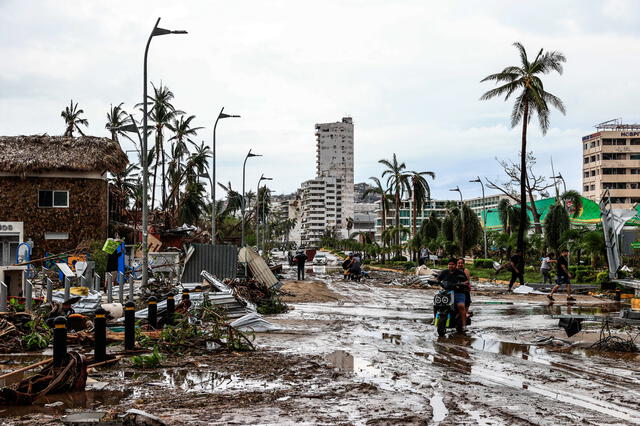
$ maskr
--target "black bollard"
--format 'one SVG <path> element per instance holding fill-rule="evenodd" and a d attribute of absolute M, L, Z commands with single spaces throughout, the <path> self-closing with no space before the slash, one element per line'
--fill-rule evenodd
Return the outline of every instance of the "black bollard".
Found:
<path fill-rule="evenodd" d="M 155 329 L 157 328 L 157 299 L 153 296 L 151 296 L 148 300 L 148 322 L 151 327 Z"/>
<path fill-rule="evenodd" d="M 96 310 L 95 314 L 94 333 L 94 354 L 95 362 L 101 362 L 106 360 L 106 317 L 107 311 L 100 307 Z"/>
<path fill-rule="evenodd" d="M 125 333 L 124 346 L 125 350 L 133 350 L 135 347 L 135 304 L 130 301 L 125 304 L 124 319 L 125 317 Z"/>
<path fill-rule="evenodd" d="M 620 289 L 616 289 L 615 292 L 614 301 L 621 301 L 621 291 Z"/>
<path fill-rule="evenodd" d="M 198 285 L 199 286 L 196 286 L 194 290 L 198 293 L 203 291 L 202 286 Z"/>
<path fill-rule="evenodd" d="M 173 293 L 169 293 L 166 300 L 167 302 L 166 315 L 166 324 L 171 325 L 175 324 L 174 323 L 175 302 L 174 295 Z"/>
<path fill-rule="evenodd" d="M 55 318 L 54 323 L 53 340 L 54 338 L 53 347 L 53 366 L 58 367 L 65 365 L 67 356 L 67 330 L 66 325 L 67 321 L 65 317 L 61 316 Z"/>

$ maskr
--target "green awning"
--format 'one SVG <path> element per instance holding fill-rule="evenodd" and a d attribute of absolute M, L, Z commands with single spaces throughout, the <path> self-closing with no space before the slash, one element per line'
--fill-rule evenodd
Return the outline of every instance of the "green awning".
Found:
<path fill-rule="evenodd" d="M 591 200 L 582 197 L 582 201 L 583 205 L 582 209 L 577 217 L 570 216 L 570 220 L 573 225 L 594 225 L 600 223 L 600 209 L 598 204 Z M 535 201 L 536 210 L 540 216 L 541 223 L 543 223 L 549 208 L 556 202 L 555 197 L 552 197 Z M 490 209 L 487 214 L 486 227 L 489 230 L 500 230 L 502 226 L 497 209 Z M 640 226 L 640 209 L 639 215 L 627 223 L 627 225 Z M 534 222 L 531 212 L 527 210 L 530 222 Z"/>

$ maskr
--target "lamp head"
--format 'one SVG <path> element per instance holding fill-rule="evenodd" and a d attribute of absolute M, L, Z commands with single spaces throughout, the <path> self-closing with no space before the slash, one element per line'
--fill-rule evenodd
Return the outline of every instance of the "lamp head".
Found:
<path fill-rule="evenodd" d="M 232 115 L 224 113 L 220 113 L 219 116 L 220 119 L 227 118 L 240 118 L 240 115 Z"/>
<path fill-rule="evenodd" d="M 137 132 L 139 127 L 134 124 L 127 124 L 125 125 L 117 126 L 113 127 L 109 127 L 109 130 L 116 130 L 126 132 Z"/>
<path fill-rule="evenodd" d="M 152 36 L 157 36 L 169 34 L 187 34 L 187 31 L 181 30 L 168 30 L 163 28 L 157 27 L 152 31 Z"/>
<path fill-rule="evenodd" d="M 474 183 L 481 183 L 481 181 L 479 177 L 477 179 L 469 180 L 469 182 Z"/>

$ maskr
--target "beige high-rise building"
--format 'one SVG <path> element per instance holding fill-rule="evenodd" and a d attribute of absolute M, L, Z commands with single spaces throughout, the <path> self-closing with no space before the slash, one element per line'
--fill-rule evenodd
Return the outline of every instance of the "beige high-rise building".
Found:
<path fill-rule="evenodd" d="M 583 197 L 599 202 L 605 190 L 609 190 L 613 208 L 629 208 L 635 203 L 640 203 L 640 124 L 624 124 L 619 120 L 612 120 L 596 125 L 597 132 L 586 136 L 582 137 L 583 153 Z"/>

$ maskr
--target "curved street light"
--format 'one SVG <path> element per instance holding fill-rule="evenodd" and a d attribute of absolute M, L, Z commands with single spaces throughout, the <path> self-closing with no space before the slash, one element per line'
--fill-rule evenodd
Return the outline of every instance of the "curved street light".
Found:
<path fill-rule="evenodd" d="M 469 181 L 469 182 L 474 183 L 480 183 L 482 190 L 482 211 L 483 229 L 484 251 L 484 258 L 487 259 L 487 245 L 486 222 L 486 213 L 485 194 L 484 185 L 482 181 L 479 176 L 477 178 Z"/>
<path fill-rule="evenodd" d="M 249 157 L 260 157 L 263 155 L 252 153 L 250 149 L 245 158 L 243 164 L 243 173 L 242 188 L 241 211 L 241 217 L 242 215 L 241 224 L 241 247 L 244 247 L 245 243 L 245 210 L 246 206 L 245 193 L 246 169 L 246 163 Z"/>
<path fill-rule="evenodd" d="M 212 153 L 212 170 L 211 189 L 212 201 L 211 222 L 212 220 L 211 229 L 211 241 L 214 246 L 216 242 L 216 218 L 217 214 L 216 197 L 215 198 L 216 190 L 215 186 L 216 178 L 216 132 L 218 121 L 225 118 L 240 118 L 240 115 L 231 115 L 224 113 L 224 107 L 222 107 L 215 122 L 213 130 Z"/>
<path fill-rule="evenodd" d="M 258 251 L 259 249 L 259 241 L 258 237 L 259 233 L 259 209 L 260 203 L 259 196 L 260 182 L 263 181 L 270 181 L 274 179 L 267 177 L 265 177 L 263 173 L 258 181 L 256 197 L 257 197 L 256 202 L 256 247 Z M 263 215 L 264 213 L 264 208 L 263 210 Z"/>
<path fill-rule="evenodd" d="M 147 143 L 148 139 L 147 124 L 148 119 L 147 96 L 147 65 L 148 53 L 151 41 L 154 36 L 159 36 L 169 34 L 188 34 L 183 30 L 169 30 L 158 27 L 161 18 L 159 17 L 156 22 L 146 44 L 144 55 L 143 72 L 143 123 L 142 156 L 142 170 L 143 174 L 142 181 L 142 248 L 143 253 L 142 272 L 142 286 L 146 286 L 148 279 L 148 216 L 149 216 L 147 199 L 148 185 Z"/>

